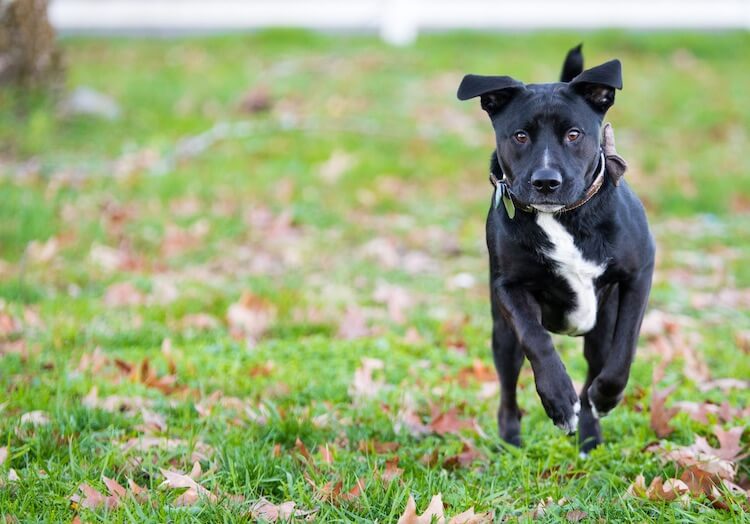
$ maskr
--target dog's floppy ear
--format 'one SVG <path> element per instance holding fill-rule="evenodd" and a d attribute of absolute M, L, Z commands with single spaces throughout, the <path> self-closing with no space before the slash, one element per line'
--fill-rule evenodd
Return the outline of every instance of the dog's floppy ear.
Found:
<path fill-rule="evenodd" d="M 507 76 L 485 76 L 469 74 L 463 78 L 457 92 L 457 96 L 459 100 L 466 100 L 480 96 L 481 98 L 481 105 L 484 110 L 491 114 L 501 109 L 524 84 L 519 81 Z"/>
<path fill-rule="evenodd" d="M 582 95 L 592 107 L 603 114 L 613 105 L 615 98 L 615 89 L 622 89 L 622 82 L 621 63 L 616 59 L 584 71 L 569 82 L 569 85 Z"/>

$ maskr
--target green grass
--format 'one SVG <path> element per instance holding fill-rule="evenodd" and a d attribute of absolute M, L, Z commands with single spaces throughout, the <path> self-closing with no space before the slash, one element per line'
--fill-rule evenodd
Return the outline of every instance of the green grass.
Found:
<path fill-rule="evenodd" d="M 749 288 L 750 185 L 748 71 L 750 36 L 746 33 L 435 34 L 406 49 L 389 48 L 373 38 L 274 31 L 252 35 L 165 40 L 67 38 L 68 88 L 86 85 L 112 95 L 122 107 L 122 118 L 114 123 L 90 117 L 61 118 L 48 97 L 0 93 L 0 312 L 17 319 L 36 314 L 0 344 L 0 446 L 10 448 L 0 478 L 13 468 L 21 479 L 0 486 L 0 512 L 27 521 L 68 522 L 75 516 L 69 500 L 83 481 L 104 492 L 101 475 L 152 488 L 151 504 L 127 503 L 115 511 L 81 509 L 84 522 L 247 521 L 250 504 L 260 496 L 318 510 L 319 522 L 394 522 L 412 493 L 423 510 L 432 495 L 442 491 L 450 515 L 474 507 L 523 521 L 542 499 L 567 500 L 563 507 L 548 510 L 545 521 L 564 520 L 567 511 L 581 508 L 592 522 L 703 522 L 743 520 L 739 504 L 720 511 L 701 498 L 685 506 L 628 498 L 624 493 L 637 474 L 672 476 L 676 471 L 643 449 L 657 438 L 649 427 L 648 402 L 653 364 L 659 359 L 645 340 L 633 369 L 626 401 L 603 422 L 606 444 L 581 460 L 574 439 L 561 434 L 544 415 L 528 368 L 521 378 L 524 449 L 507 449 L 499 444 L 494 419 L 498 399 L 482 397 L 479 382 L 460 385 L 455 376 L 476 359 L 491 365 L 483 221 L 491 194 L 485 171 L 493 136 L 477 104 L 456 102 L 454 93 L 463 72 L 509 74 L 529 82 L 555 80 L 565 50 L 583 39 L 588 66 L 616 56 L 623 61 L 625 87 L 611 113 L 620 152 L 632 167 L 626 176 L 647 205 L 660 250 L 652 307 L 686 318 L 690 340 L 715 377 L 750 377 L 750 358 L 736 343 L 737 332 L 750 329 L 748 303 L 695 305 L 697 293 Z M 122 452 L 121 443 L 143 434 L 142 416 L 87 408 L 81 402 L 94 385 L 101 395 L 145 396 L 168 425 L 159 435 L 185 440 L 186 446 L 154 452 Z M 485 434 L 414 437 L 395 430 L 393 422 L 408 396 L 427 414 L 429 406 L 458 407 L 464 417 L 475 417 Z M 208 443 L 215 451 L 202 462 L 206 488 L 246 498 L 175 509 L 173 492 L 158 489 L 161 468 L 190 470 L 193 443 Z M 107 366 L 97 371 L 76 371 L 82 357 L 99 348 L 107 357 L 137 363 L 147 357 L 159 375 L 167 374 L 171 358 L 182 393 L 166 395 Z M 247 290 L 274 307 L 276 317 L 256 347 L 232 336 L 226 322 L 227 309 Z M 702 392 L 675 361 L 668 368 L 662 385 L 677 384 L 674 400 L 708 400 L 748 407 L 748 390 Z M 353 404 L 348 388 L 363 356 L 382 359 L 385 388 L 374 398 Z M 193 406 L 218 390 L 266 413 L 263 422 L 218 406 L 205 418 Z M 179 141 L 225 122 L 233 126 L 227 136 L 194 155 L 176 159 Z M 341 479 L 346 489 L 362 478 L 366 489 L 356 501 L 333 504 L 319 499 L 307 476 L 318 486 Z M 351 342 L 336 336 L 345 310 L 353 306 L 364 309 L 373 333 Z M 374 292 L 384 282 L 399 286 L 410 299 L 402 319 L 392 318 Z M 112 283 L 131 282 L 146 299 L 135 306 L 107 306 L 105 296 Z M 577 339 L 556 338 L 570 373 L 580 383 L 586 370 Z M 293 451 L 298 438 L 311 450 L 330 442 L 336 448 L 334 465 L 300 460 Z M 269 112 L 243 114 L 238 105 L 247 90 L 267 88 L 273 104 Z M 470 468 L 444 469 L 442 460 L 461 451 L 463 437 L 485 455 Z M 679 414 L 670 441 L 685 445 L 711 430 Z M 350 156 L 351 164 L 333 183 L 320 176 L 321 167 L 333 154 Z M 204 331 L 184 326 L 183 318 L 196 312 L 213 315 L 219 325 Z M 398 451 L 382 455 L 358 451 L 359 441 L 398 442 Z M 375 475 L 393 455 L 405 472 L 388 484 Z M 33 429 L 19 423 L 22 413 L 45 410 L 51 423 Z M 450 284 L 458 273 L 473 275 L 475 284 L 464 290 Z M 40 246 L 52 238 L 58 243 L 48 258 L 38 256 Z M 437 449 L 440 461 L 428 466 L 419 459 Z M 170 358 L 159 349 L 167 337 L 173 346 Z M 747 459 L 739 465 L 739 479 L 750 471 Z M 419 332 L 419 342 L 405 335 L 410 328 Z M 272 361 L 269 375 L 256 371 Z"/>

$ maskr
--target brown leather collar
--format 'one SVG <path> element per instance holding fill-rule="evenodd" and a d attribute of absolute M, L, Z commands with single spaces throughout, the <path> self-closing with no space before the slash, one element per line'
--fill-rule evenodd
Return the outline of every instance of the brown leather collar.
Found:
<path fill-rule="evenodd" d="M 594 180 L 582 198 L 575 202 L 562 208 L 554 213 L 564 213 L 575 209 L 587 203 L 601 188 L 604 182 L 605 164 L 605 157 L 603 151 L 600 156 L 600 166 L 597 174 Z M 492 185 L 498 190 L 498 185 L 503 185 L 506 192 L 514 202 L 519 209 L 526 212 L 532 212 L 536 210 L 531 205 L 519 205 L 515 200 L 509 188 L 507 178 L 503 172 L 503 179 L 498 179 L 494 173 L 490 171 L 489 179 Z"/>

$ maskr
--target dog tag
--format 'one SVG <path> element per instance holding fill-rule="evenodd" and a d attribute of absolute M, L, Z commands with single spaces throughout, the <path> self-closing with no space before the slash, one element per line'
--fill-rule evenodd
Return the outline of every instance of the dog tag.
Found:
<path fill-rule="evenodd" d="M 513 219 L 515 215 L 515 207 L 511 197 L 509 193 L 503 184 L 499 184 L 496 188 L 495 195 L 495 208 L 499 207 L 499 200 L 502 200 L 506 213 L 510 219 Z"/>

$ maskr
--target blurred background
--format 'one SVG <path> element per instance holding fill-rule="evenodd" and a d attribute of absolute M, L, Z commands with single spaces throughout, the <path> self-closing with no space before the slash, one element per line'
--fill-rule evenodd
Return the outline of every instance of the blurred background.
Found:
<path fill-rule="evenodd" d="M 237 427 L 198 417 L 197 412 L 166 408 L 172 434 L 187 438 L 197 432 L 215 447 L 240 449 L 257 436 L 252 464 L 242 455 L 224 458 L 252 478 L 278 463 L 267 459 L 274 441 L 291 447 L 297 435 L 322 443 L 335 430 L 318 427 L 312 418 L 335 408 L 360 424 L 344 428 L 353 443 L 360 438 L 394 439 L 389 418 L 401 409 L 400 391 L 412 391 L 417 403 L 441 402 L 477 419 L 493 442 L 496 399 L 488 346 L 490 327 L 484 221 L 491 197 L 486 168 L 493 145 L 492 130 L 478 103 L 459 103 L 454 94 L 464 73 L 509 75 L 527 82 L 557 81 L 566 50 L 582 42 L 587 67 L 618 57 L 623 63 L 624 86 L 608 116 L 629 169 L 625 177 L 644 202 L 660 248 L 652 307 L 625 407 L 613 416 L 607 439 L 638 449 L 649 439 L 647 415 L 639 405 L 655 361 L 671 354 L 665 380 L 680 384 L 684 395 L 709 395 L 717 405 L 727 399 L 723 392 L 704 393 L 695 386 L 716 377 L 750 377 L 750 244 L 750 96 L 750 3 L 745 0 L 465 1 L 372 0 L 326 1 L 55 0 L 0 0 L 0 355 L 4 356 L 1 384 L 13 394 L 5 413 L 48 410 L 94 442 L 93 426 L 114 440 L 133 428 L 123 413 L 93 415 L 78 403 L 95 386 L 104 394 L 136 394 L 174 400 L 175 389 L 150 387 L 137 379 L 106 380 L 91 363 L 101 356 L 133 363 L 150 358 L 152 368 L 198 398 L 214 391 L 275 404 L 265 426 Z M 371 410 L 349 409 L 352 375 L 364 355 L 387 363 L 374 369 L 391 388 Z M 50 437 L 28 460 L 29 471 L 67 462 L 68 449 Z M 525 373 L 522 405 L 534 430 L 553 434 Z M 558 344 L 575 379 L 581 382 L 585 370 L 576 339 L 558 338 Z M 481 392 L 446 379 L 465 367 L 490 377 Z M 54 488 L 63 501 L 81 480 L 101 473 L 94 463 Z M 640 454 L 623 466 L 616 448 L 610 478 L 632 478 L 640 469 Z M 384 518 L 395 494 L 377 493 L 370 519 Z M 575 496 L 581 481 L 552 476 L 547 481 L 573 491 L 553 496 Z M 284 493 L 284 475 L 267 481 L 268 493 Z M 735 404 L 747 405 L 747 389 L 730 397 Z M 10 423 L 0 428 L 9 443 L 15 438 Z M 690 372 L 681 365 L 684 348 L 689 349 Z M 433 469 L 424 478 L 444 482 Z M 559 451 L 571 446 L 559 436 Z"/>

